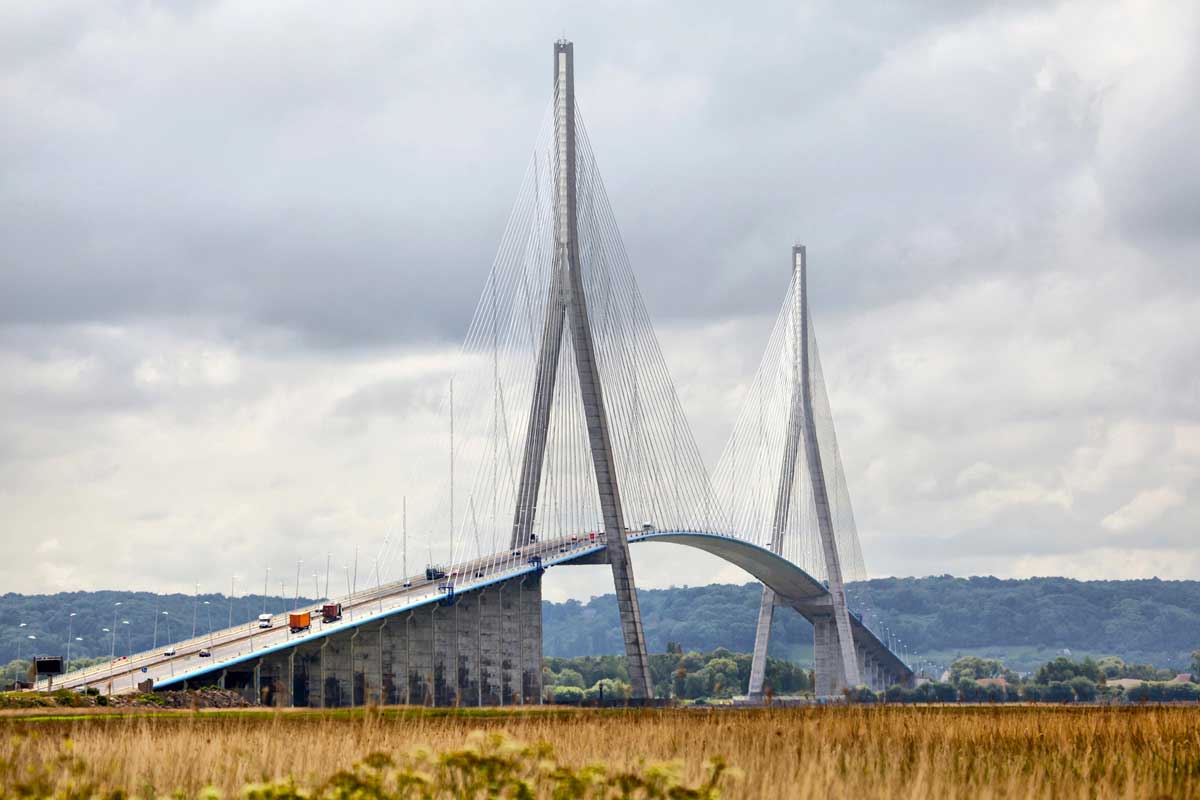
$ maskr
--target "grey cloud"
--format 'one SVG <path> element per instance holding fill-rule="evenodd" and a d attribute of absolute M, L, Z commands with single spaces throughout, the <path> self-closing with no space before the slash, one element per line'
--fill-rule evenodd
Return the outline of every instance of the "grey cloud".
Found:
<path fill-rule="evenodd" d="M 456 339 L 469 316 L 548 94 L 544 26 L 531 8 L 486 15 L 463 28 L 443 13 L 375 8 L 331 18 L 298 5 L 267 25 L 224 4 L 196 5 L 150 39 L 146 12 L 71 25 L 72 11 L 43 22 L 53 43 L 11 78 L 31 92 L 9 109 L 32 123 L 9 132 L 0 234 L 9 245 L 0 318 L 25 322 L 129 319 L 164 313 L 224 313 L 293 329 L 311 344 L 341 346 Z M 957 24 L 1004 25 L 1006 11 L 949 4 L 847 15 L 831 6 L 779 4 L 739 16 L 735 29 L 724 6 L 694 8 L 688 26 L 670 26 L 650 15 L 617 27 L 613 8 L 574 12 L 582 101 L 649 304 L 657 316 L 700 318 L 769 308 L 777 291 L 774 270 L 795 235 L 811 242 L 831 268 L 815 279 L 830 308 L 892 301 L 997 262 L 979 245 L 935 253 L 914 234 L 955 212 L 960 236 L 993 248 L 1015 245 L 982 221 L 1053 166 L 1014 167 L 1008 120 L 1040 61 L 1036 53 L 996 52 L 1004 68 L 966 58 L 967 81 L 920 62 L 922 47 Z M 108 50 L 96 52 L 86 34 L 98 29 L 111 36 Z M 511 33 L 510 38 L 473 38 L 486 24 Z M 1019 223 L 1033 225 L 1044 209 L 1028 208 Z"/>
<path fill-rule="evenodd" d="M 736 9 L 714 2 L 679 8 L 603 3 L 563 5 L 555 16 L 529 5 L 459 10 L 453 6 L 189 3 L 167 7 L 32 3 L 0 13 L 0 205 L 0 524 L 7 530 L 47 529 L 82 559 L 73 573 L 38 573 L 17 555 L 0 582 L 113 582 L 164 535 L 181 544 L 147 580 L 186 588 L 208 558 L 213 575 L 373 541 L 394 522 L 398 497 L 433 492 L 430 476 L 398 477 L 423 448 L 444 449 L 442 432 L 420 428 L 440 395 L 441 367 L 410 360 L 453 348 L 471 316 L 549 96 L 549 43 L 565 29 L 576 42 L 581 107 L 633 265 L 706 458 L 715 462 L 788 280 L 788 246 L 797 238 L 809 244 L 813 304 L 852 494 L 873 572 L 1008 572 L 1025 569 L 1185 571 L 1198 483 L 1192 451 L 1170 445 L 1200 414 L 1196 208 L 1197 14 L 1194 9 L 1072 3 L 772 4 Z M 673 575 L 651 560 L 638 561 L 646 585 L 704 581 L 722 568 L 700 559 Z M 1106 529 L 1102 523 L 1148 490 L 1182 498 L 1159 513 L 1144 504 Z"/>

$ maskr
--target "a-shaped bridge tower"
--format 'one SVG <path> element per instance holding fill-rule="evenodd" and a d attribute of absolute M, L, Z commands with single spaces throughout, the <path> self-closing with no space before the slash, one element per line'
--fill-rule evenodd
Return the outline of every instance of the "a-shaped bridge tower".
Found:
<path fill-rule="evenodd" d="M 824 580 L 827 593 L 815 605 L 780 596 L 771 585 L 763 584 L 749 686 L 750 699 L 763 697 L 768 645 L 776 608 L 782 604 L 797 607 L 814 625 L 814 672 L 818 679 L 817 694 L 830 695 L 861 684 L 878 685 L 872 648 L 856 647 L 855 627 L 862 622 L 849 611 L 845 587 L 846 577 L 864 578 L 865 572 L 821 371 L 809 307 L 806 247 L 798 245 L 792 249 L 791 281 L 769 343 L 716 475 L 736 531 Z"/>
<path fill-rule="evenodd" d="M 570 325 L 569 342 L 573 355 L 594 480 L 611 567 L 634 697 L 641 699 L 652 697 L 653 684 L 630 558 L 614 450 L 584 285 L 579 242 L 573 44 L 562 40 L 554 48 L 554 102 L 553 259 L 541 338 L 538 346 L 534 387 L 518 486 L 518 494 L 510 546 L 516 550 L 531 544 L 546 456 L 565 321 Z"/>

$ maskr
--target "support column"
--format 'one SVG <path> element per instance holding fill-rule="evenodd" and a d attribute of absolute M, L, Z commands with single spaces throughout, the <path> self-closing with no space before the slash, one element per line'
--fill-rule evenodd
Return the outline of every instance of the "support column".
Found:
<path fill-rule="evenodd" d="M 464 594 L 458 598 L 455 608 L 456 620 L 456 661 L 455 670 L 457 699 L 458 705 L 473 706 L 480 706 L 480 668 L 478 656 L 478 629 L 480 592 L 476 591 Z"/>
<path fill-rule="evenodd" d="M 480 648 L 480 675 L 481 705 L 503 705 L 501 681 L 501 639 L 499 630 L 500 620 L 500 598 L 501 586 L 490 588 L 480 592 L 480 617 L 479 626 Z"/>
<path fill-rule="evenodd" d="M 328 708 L 328 687 L 326 669 L 326 650 L 329 644 L 329 637 L 325 637 L 322 641 L 319 653 L 320 665 L 320 682 L 321 704 L 321 708 Z"/>
<path fill-rule="evenodd" d="M 753 651 L 748 694 L 749 699 L 753 701 L 762 701 L 764 694 L 764 684 L 770 633 L 776 604 L 774 591 L 764 584 L 762 588 L 762 593 L 756 629 L 755 643 Z"/>
<path fill-rule="evenodd" d="M 513 611 L 513 603 L 510 592 L 506 597 L 505 591 L 508 587 L 508 582 L 498 585 L 498 625 L 497 636 L 498 684 L 500 688 L 501 705 L 515 704 L 517 700 L 513 675 L 515 671 L 512 655 L 514 644 L 518 638 L 519 627 Z"/>
<path fill-rule="evenodd" d="M 348 681 L 349 703 L 350 707 L 352 708 L 359 704 L 359 695 L 358 691 L 359 675 L 362 674 L 365 695 L 365 674 L 359 673 L 356 667 L 355 652 L 355 642 L 361 631 L 361 626 L 356 626 L 353 630 L 348 642 Z"/>
<path fill-rule="evenodd" d="M 520 601 L 518 611 L 522 620 L 519 653 L 519 665 L 522 702 L 529 704 L 540 704 L 542 700 L 542 654 L 541 597 L 540 576 L 536 574 L 522 577 L 520 587 Z"/>
<path fill-rule="evenodd" d="M 841 661 L 836 635 L 836 626 L 830 614 L 823 614 L 812 619 L 814 638 L 814 694 L 818 696 L 835 696 L 845 685 L 839 676 Z"/>
<path fill-rule="evenodd" d="M 394 670 L 394 653 L 392 658 L 385 662 L 385 630 L 391 617 L 384 617 L 381 621 L 377 634 L 378 638 L 378 694 L 375 702 L 380 706 L 390 704 L 394 702 L 390 697 L 390 688 L 394 687 L 394 680 L 387 674 L 385 664 L 392 663 Z"/>

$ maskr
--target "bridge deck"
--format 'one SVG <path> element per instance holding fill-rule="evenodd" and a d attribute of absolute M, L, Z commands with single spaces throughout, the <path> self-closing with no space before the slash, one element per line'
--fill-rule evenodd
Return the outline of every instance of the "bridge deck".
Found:
<path fill-rule="evenodd" d="M 566 537 L 529 544 L 518 551 L 503 552 L 457 567 L 456 573 L 443 579 L 427 580 L 423 574 L 340 598 L 343 608 L 342 620 L 326 624 L 315 613 L 310 630 L 295 634 L 290 633 L 287 613 L 273 615 L 271 628 L 260 629 L 256 620 L 168 646 L 61 676 L 53 684 L 55 688 L 96 688 L 120 693 L 136 691 L 137 684 L 149 679 L 156 688 L 167 688 L 212 675 L 230 667 L 387 617 L 441 601 L 446 595 L 438 586 L 451 584 L 455 593 L 465 593 L 550 567 L 585 561 L 602 555 L 605 547 L 603 534 Z M 770 586 L 778 595 L 803 614 L 828 602 L 828 589 L 797 566 L 766 549 L 734 537 L 704 532 L 658 531 L 629 534 L 630 543 L 657 541 L 681 544 L 701 549 L 736 565 Z M 860 620 L 854 619 L 854 638 L 900 674 L 912 674 Z M 212 655 L 201 658 L 200 650 L 208 650 Z M 48 689 L 48 683 L 42 680 L 37 688 Z M 311 605 L 293 611 L 312 611 Z M 540 565 L 530 563 L 535 557 L 541 560 Z"/>

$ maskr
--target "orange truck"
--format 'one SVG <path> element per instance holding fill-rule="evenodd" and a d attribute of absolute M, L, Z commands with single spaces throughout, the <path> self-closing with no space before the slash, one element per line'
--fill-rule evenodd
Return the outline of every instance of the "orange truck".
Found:
<path fill-rule="evenodd" d="M 289 614 L 289 625 L 291 633 L 298 633 L 309 629 L 311 625 L 311 612 L 292 613 Z"/>

